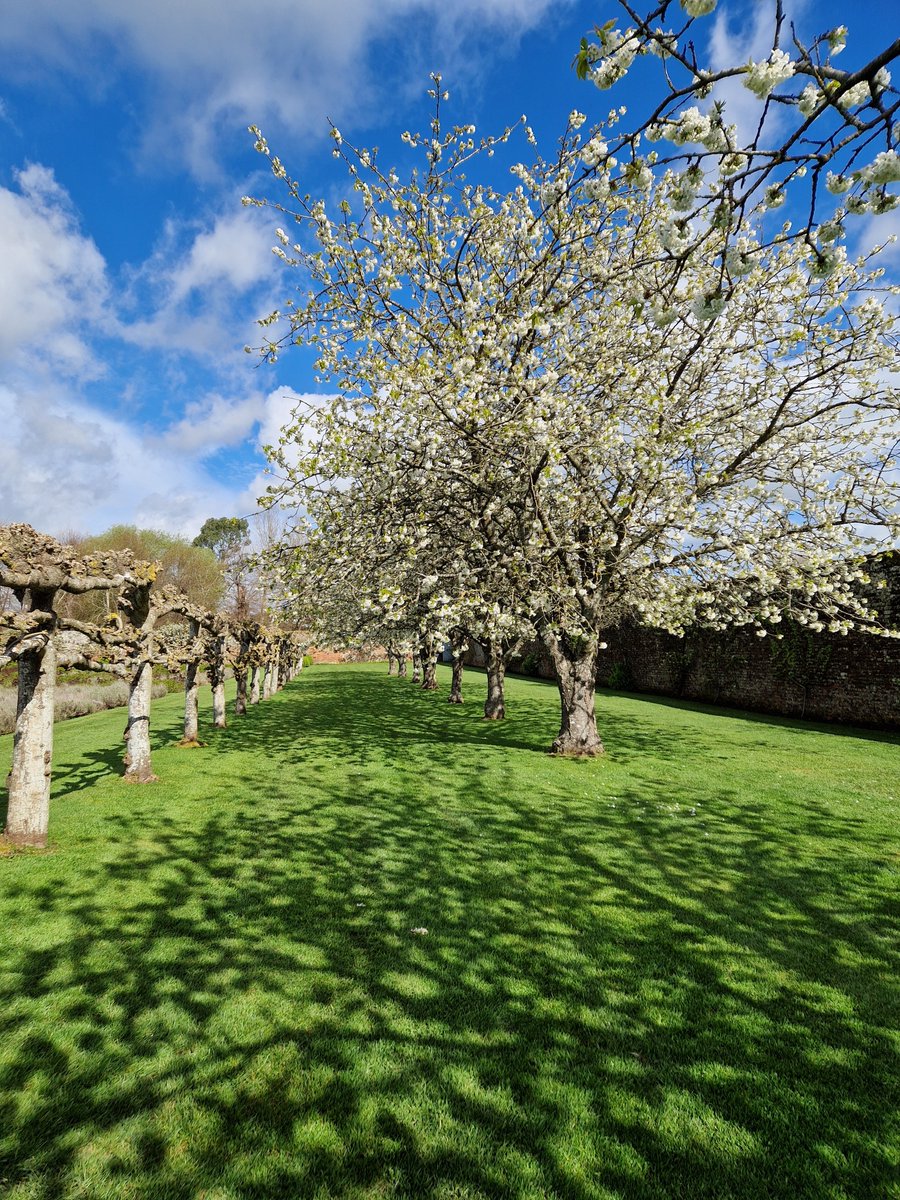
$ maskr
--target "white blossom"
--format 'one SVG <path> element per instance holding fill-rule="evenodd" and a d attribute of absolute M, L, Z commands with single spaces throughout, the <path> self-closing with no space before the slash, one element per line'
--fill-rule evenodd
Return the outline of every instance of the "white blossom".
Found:
<path fill-rule="evenodd" d="M 900 158 L 895 151 L 890 150 L 879 153 L 870 165 L 862 169 L 860 176 L 866 183 L 880 185 L 892 182 L 900 181 Z"/>
<path fill-rule="evenodd" d="M 821 102 L 822 98 L 822 94 L 817 86 L 812 83 L 808 83 L 805 87 L 799 97 L 796 105 L 803 116 L 809 116 L 814 112 Z"/>
<path fill-rule="evenodd" d="M 834 56 L 842 52 L 846 45 L 848 31 L 846 26 L 840 25 L 828 33 L 827 37 L 830 54 Z"/>
<path fill-rule="evenodd" d="M 781 50 L 773 50 L 768 60 L 758 63 L 750 62 L 743 78 L 744 86 L 761 98 L 766 98 L 775 87 L 793 76 L 796 68 L 789 55 Z"/>
<path fill-rule="evenodd" d="M 827 173 L 826 186 L 827 190 L 832 194 L 837 195 L 841 195 L 849 191 L 852 186 L 852 179 L 830 172 Z"/>

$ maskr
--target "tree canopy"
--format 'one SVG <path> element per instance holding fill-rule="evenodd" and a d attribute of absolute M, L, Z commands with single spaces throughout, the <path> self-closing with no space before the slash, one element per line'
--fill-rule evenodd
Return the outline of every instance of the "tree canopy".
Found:
<path fill-rule="evenodd" d="M 393 625 L 427 640 L 458 626 L 512 639 L 530 629 L 542 639 L 556 669 L 563 708 L 557 751 L 592 754 L 601 748 L 594 717 L 594 679 L 604 629 L 627 618 L 679 633 L 696 620 L 716 627 L 749 624 L 775 636 L 785 615 L 814 629 L 882 628 L 860 588 L 867 555 L 896 543 L 900 404 L 890 374 L 897 361 L 896 327 L 876 253 L 848 257 L 841 215 L 798 238 L 789 226 L 771 227 L 775 193 L 804 177 L 801 169 L 777 176 L 763 202 L 748 203 L 768 177 L 753 157 L 764 143 L 741 148 L 715 104 L 709 114 L 679 107 L 687 94 L 676 88 L 641 129 L 622 132 L 617 112 L 596 126 L 574 111 L 554 152 L 543 157 L 526 125 L 527 152 L 506 188 L 489 181 L 483 163 L 514 131 L 476 140 L 474 126 L 445 124 L 443 81 L 434 75 L 430 129 L 402 136 L 421 161 L 403 172 L 333 131 L 334 154 L 345 162 L 354 196 L 335 211 L 303 191 L 257 129 L 252 130 L 286 196 L 245 202 L 273 208 L 281 218 L 275 252 L 298 277 L 298 296 L 263 321 L 265 358 L 304 341 L 317 347 L 319 379 L 339 393 L 303 402 L 273 453 L 281 479 L 269 499 L 296 504 L 304 531 L 294 552 L 293 581 L 341 629 Z M 893 137 L 888 81 L 873 66 L 865 96 L 837 106 L 867 148 L 856 112 L 871 108 Z M 610 26 L 583 62 L 629 65 L 638 50 Z M 857 179 L 868 212 L 891 208 L 892 168 Z M 645 133 L 683 144 L 707 141 L 706 149 L 665 160 L 637 153 Z M 755 90 L 764 101 L 775 87 L 776 54 Z M 820 103 L 828 107 L 854 85 L 842 76 Z M 644 49 L 660 48 L 662 35 L 647 24 Z M 621 163 L 610 146 L 629 149 Z"/>

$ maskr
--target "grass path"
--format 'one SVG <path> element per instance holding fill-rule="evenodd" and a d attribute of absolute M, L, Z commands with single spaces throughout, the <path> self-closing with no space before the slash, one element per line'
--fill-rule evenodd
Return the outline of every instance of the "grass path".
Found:
<path fill-rule="evenodd" d="M 617 696 L 602 698 L 605 761 L 556 761 L 542 752 L 556 731 L 556 692 L 537 682 L 509 681 L 510 717 L 501 727 L 477 719 L 483 678 L 471 677 L 464 709 L 446 705 L 447 673 L 438 694 L 423 694 L 377 667 L 317 667 L 197 751 L 178 750 L 180 698 L 154 703 L 156 786 L 128 787 L 116 778 L 123 714 L 103 713 L 58 726 L 50 855 L 0 858 L 0 1195 L 6 1200 L 322 1200 L 333 1197 L 756 1200 L 886 1200 L 900 1197 L 900 869 L 898 739 Z M 0 739 L 1 779 L 12 739 Z"/>

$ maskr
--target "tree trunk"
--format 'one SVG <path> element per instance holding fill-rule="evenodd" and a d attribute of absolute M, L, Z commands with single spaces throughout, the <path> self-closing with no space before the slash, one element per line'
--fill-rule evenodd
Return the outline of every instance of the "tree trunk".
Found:
<path fill-rule="evenodd" d="M 125 734 L 126 746 L 124 779 L 128 782 L 137 783 L 155 782 L 158 778 L 152 773 L 150 734 L 150 714 L 152 694 L 152 665 L 148 662 L 143 662 L 137 668 L 130 681 L 127 724 Z"/>
<path fill-rule="evenodd" d="M 183 745 L 194 745 L 198 744 L 199 723 L 198 710 L 199 672 L 197 663 L 189 663 L 186 668 L 185 677 L 185 699 Z"/>
<path fill-rule="evenodd" d="M 398 662 L 397 673 L 398 677 L 405 678 L 407 675 L 407 663 L 405 654 L 401 653 L 398 657 Z"/>
<path fill-rule="evenodd" d="M 236 683 L 236 694 L 234 711 L 236 715 L 245 715 L 247 710 L 247 670 L 243 667 L 233 669 Z"/>
<path fill-rule="evenodd" d="M 259 664 L 252 665 L 251 674 L 250 697 L 250 703 L 255 705 L 259 703 L 260 699 L 260 678 L 261 670 Z"/>
<path fill-rule="evenodd" d="M 262 688 L 262 699 L 266 700 L 270 699 L 272 692 L 272 677 L 273 665 L 270 661 L 265 664 Z"/>
<path fill-rule="evenodd" d="M 422 667 L 422 681 L 421 686 L 423 690 L 437 690 L 436 669 L 436 655 L 434 647 L 434 639 L 431 635 L 423 640 L 420 649 L 420 655 Z"/>
<path fill-rule="evenodd" d="M 227 728 L 225 697 L 225 688 L 224 671 L 221 673 L 213 672 L 212 684 L 213 700 L 213 723 L 215 728 Z"/>
<path fill-rule="evenodd" d="M 542 639 L 550 654 L 556 675 L 561 705 L 561 723 L 559 733 L 549 751 L 554 754 L 573 756 L 592 756 L 602 754 L 604 750 L 596 725 L 595 698 L 598 643 L 596 637 L 572 639 L 544 630 Z"/>
<path fill-rule="evenodd" d="M 505 657 L 500 644 L 492 641 L 484 641 L 483 646 L 485 651 L 487 682 L 487 693 L 484 706 L 484 720 L 500 720 L 505 719 L 505 702 L 504 687 L 506 664 Z"/>
<path fill-rule="evenodd" d="M 411 682 L 414 684 L 419 684 L 421 679 L 421 674 L 420 659 L 417 653 L 413 653 L 412 658 L 413 669 L 412 673 Z"/>
<path fill-rule="evenodd" d="M 394 669 L 395 667 L 396 656 L 392 648 L 388 645 L 387 649 L 388 675 L 391 675 L 395 673 Z"/>
<path fill-rule="evenodd" d="M 468 648 L 468 640 L 460 631 L 452 630 L 450 635 L 452 651 L 452 665 L 451 688 L 448 698 L 448 703 L 463 704 L 462 690 L 463 668 L 463 661 L 465 653 Z"/>
<path fill-rule="evenodd" d="M 13 845 L 42 848 L 47 844 L 53 739 L 54 703 L 56 680 L 56 650 L 51 637 L 44 646 L 24 651 L 19 658 L 17 712 L 13 748 L 12 766 L 8 783 L 8 808 L 4 836 Z"/>

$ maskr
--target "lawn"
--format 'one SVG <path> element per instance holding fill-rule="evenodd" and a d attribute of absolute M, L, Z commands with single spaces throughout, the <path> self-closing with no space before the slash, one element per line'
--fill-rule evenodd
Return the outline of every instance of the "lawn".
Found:
<path fill-rule="evenodd" d="M 558 719 L 555 690 L 537 682 L 510 680 L 507 723 L 479 721 L 483 677 L 468 675 L 465 707 L 446 705 L 447 673 L 437 694 L 425 694 L 379 667 L 317 667 L 194 752 L 178 748 L 180 697 L 154 703 L 156 786 L 126 786 L 116 777 L 124 715 L 108 712 L 58 725 L 50 854 L 0 858 L 0 1194 L 7 1200 L 256 1200 L 340 1197 L 784 1200 L 900 1197 L 900 870 L 898 738 L 616 695 L 601 697 L 606 759 L 575 763 L 546 756 Z M 0 770 L 5 774 L 11 738 L 0 739 Z"/>

